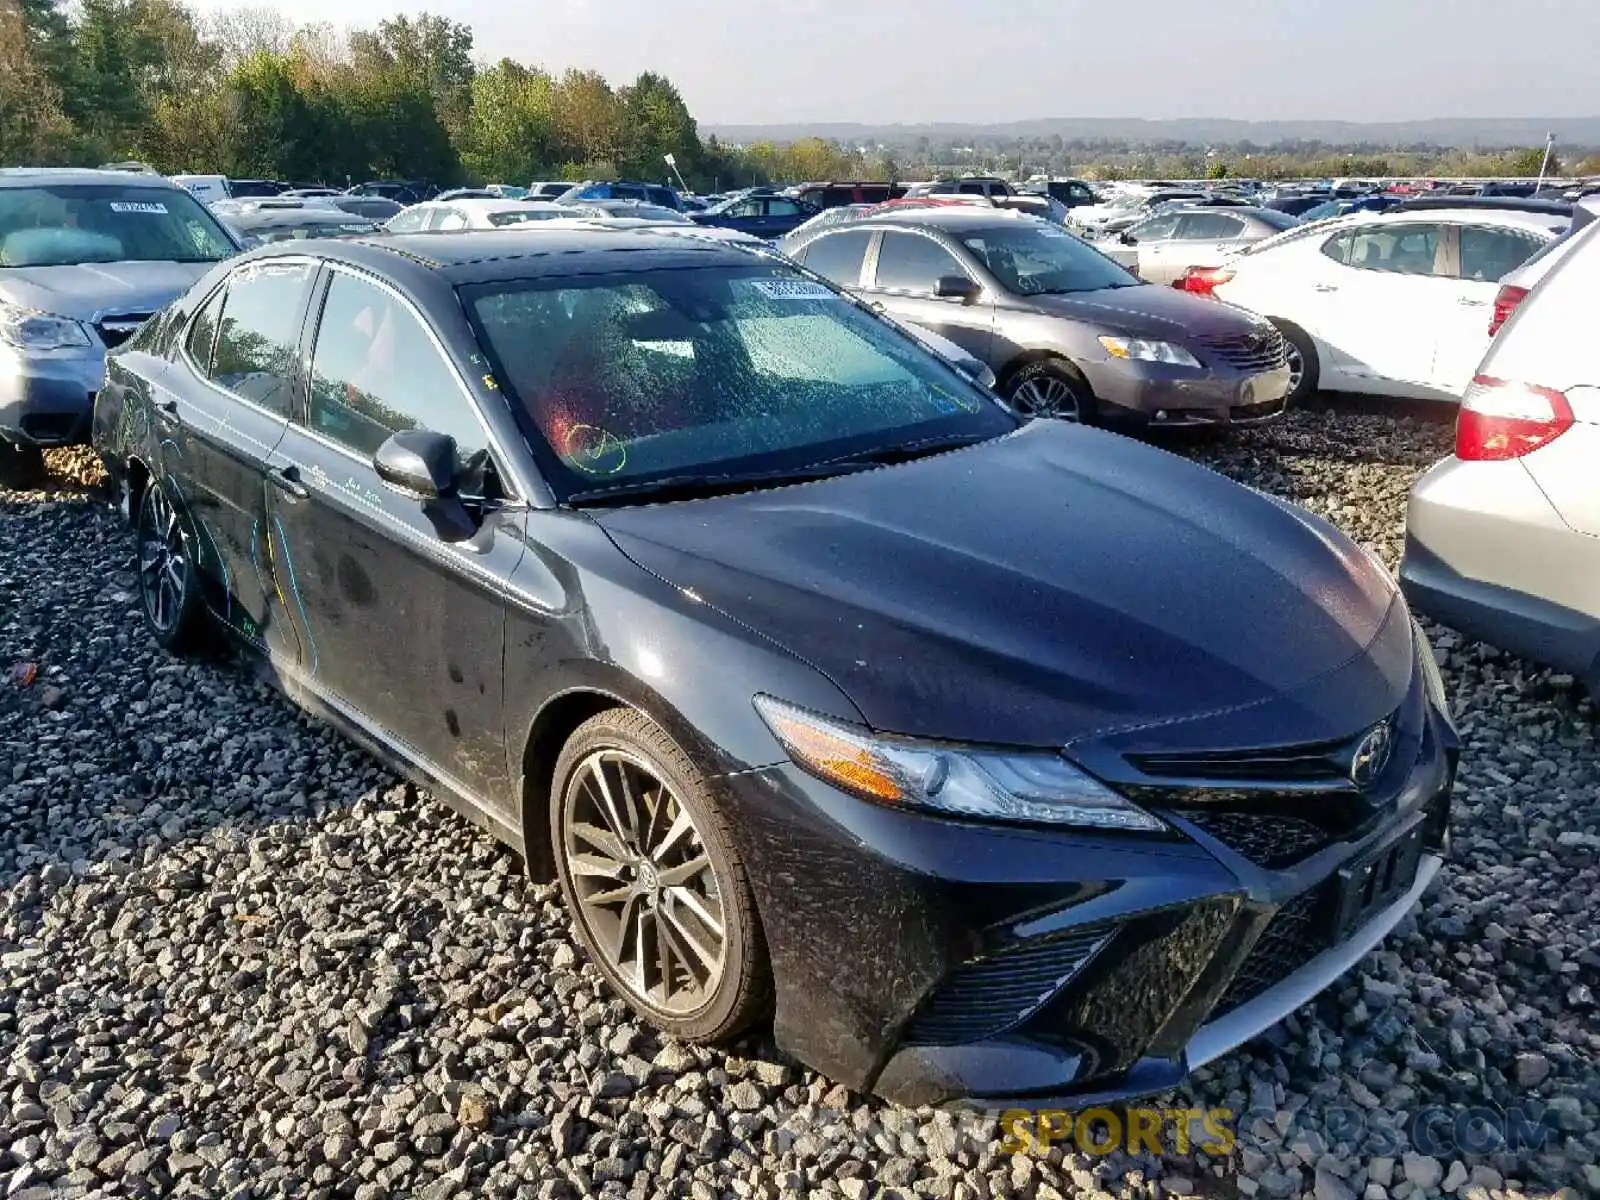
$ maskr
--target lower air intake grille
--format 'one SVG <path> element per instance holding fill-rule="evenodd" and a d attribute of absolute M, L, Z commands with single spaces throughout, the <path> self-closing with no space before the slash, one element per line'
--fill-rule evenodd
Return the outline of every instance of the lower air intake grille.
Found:
<path fill-rule="evenodd" d="M 105 318 L 97 325 L 96 329 L 105 345 L 110 349 L 118 346 L 135 334 L 151 314 L 142 313 L 138 314 L 126 314 Z"/>
<path fill-rule="evenodd" d="M 1223 812 L 1201 809 L 1188 809 L 1178 814 L 1227 847 L 1257 865 L 1269 868 L 1282 868 L 1304 859 L 1327 843 L 1328 835 L 1313 822 L 1294 817 L 1244 812 Z"/>
<path fill-rule="evenodd" d="M 1324 940 L 1314 934 L 1318 903 L 1318 893 L 1310 892 L 1294 898 L 1280 908 L 1257 940 L 1214 1011 L 1214 1015 L 1221 1015 L 1251 1001 L 1308 963 L 1325 949 Z"/>
<path fill-rule="evenodd" d="M 1105 925 L 1080 929 L 1061 936 L 1029 942 L 965 964 L 955 969 L 909 1024 L 903 1040 L 911 1045 L 954 1045 L 979 1041 L 999 1035 L 1024 1021 L 1057 994 L 1111 936 L 1113 930 Z"/>

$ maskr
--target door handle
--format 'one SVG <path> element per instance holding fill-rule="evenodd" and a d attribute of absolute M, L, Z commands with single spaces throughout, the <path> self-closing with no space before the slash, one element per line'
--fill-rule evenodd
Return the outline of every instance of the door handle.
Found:
<path fill-rule="evenodd" d="M 159 412 L 168 416 L 176 417 L 179 411 L 179 407 L 176 399 L 159 399 L 154 401 L 154 405 Z"/>
<path fill-rule="evenodd" d="M 267 479 L 273 486 L 297 499 L 309 498 L 309 489 L 301 482 L 298 468 L 293 465 L 288 465 L 283 468 L 267 468 Z"/>
<path fill-rule="evenodd" d="M 885 312 L 886 308 L 883 302 L 875 300 L 869 300 L 864 302 L 870 310 L 877 312 Z"/>
<path fill-rule="evenodd" d="M 1313 290 L 1322 293 L 1330 293 L 1337 292 L 1339 289 L 1337 285 L 1319 283 L 1313 285 Z"/>
<path fill-rule="evenodd" d="M 1486 306 L 1486 302 L 1484 301 L 1467 297 L 1458 297 L 1457 303 L 1462 306 L 1473 307 L 1482 307 Z"/>

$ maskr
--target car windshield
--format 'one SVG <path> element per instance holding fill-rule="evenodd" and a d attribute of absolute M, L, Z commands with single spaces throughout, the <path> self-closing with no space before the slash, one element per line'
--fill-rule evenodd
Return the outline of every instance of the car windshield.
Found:
<path fill-rule="evenodd" d="M 0 267 L 12 268 L 131 261 L 209 262 L 225 259 L 238 251 L 214 216 L 186 191 L 108 182 L 88 184 L 39 184 L 0 188 Z"/>
<path fill-rule="evenodd" d="M 999 436 L 1018 425 L 989 395 L 911 338 L 824 286 L 789 268 L 753 264 L 494 283 L 463 289 L 463 300 L 501 388 L 511 401 L 543 470 L 562 500 L 690 477 L 716 479 L 810 468 L 865 454 L 903 451 L 914 445 Z"/>
<path fill-rule="evenodd" d="M 372 222 L 358 220 L 344 221 L 331 221 L 263 222 L 256 224 L 236 219 L 233 223 L 236 229 L 262 243 L 314 238 L 348 237 L 380 231 L 380 226 Z"/>
<path fill-rule="evenodd" d="M 982 261 L 1006 290 L 1023 296 L 1085 292 L 1139 285 L 1142 280 L 1071 234 L 1033 218 L 1007 227 L 994 227 L 961 234 L 962 244 Z"/>

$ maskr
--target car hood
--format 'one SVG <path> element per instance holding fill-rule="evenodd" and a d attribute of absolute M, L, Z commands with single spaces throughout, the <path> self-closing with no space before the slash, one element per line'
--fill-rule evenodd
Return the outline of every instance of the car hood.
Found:
<path fill-rule="evenodd" d="M 1131 336 L 1162 338 L 1181 342 L 1239 335 L 1263 326 L 1266 322 L 1239 308 L 1168 286 L 1144 284 L 1079 293 L 1027 297 L 1024 304 L 1035 311 L 1082 321 L 1098 328 Z"/>
<path fill-rule="evenodd" d="M 1410 621 L 1391 578 L 1329 524 L 1184 460 L 1110 433 L 1045 421 L 973 448 L 803 486 L 594 513 L 619 548 L 637 564 L 751 628 L 831 677 L 876 730 L 964 742 L 1052 746 L 1190 721 L 1196 730 L 1189 740 L 1162 730 L 1169 743 L 1220 738 L 1223 744 L 1273 744 L 1345 737 L 1393 710 L 1412 678 Z"/>
<path fill-rule="evenodd" d="M 0 271 L 0 298 L 21 306 L 84 321 L 92 321 L 97 314 L 152 313 L 172 302 L 215 266 L 215 262 L 183 263 L 163 261 L 141 261 L 71 265 L 22 267 Z"/>

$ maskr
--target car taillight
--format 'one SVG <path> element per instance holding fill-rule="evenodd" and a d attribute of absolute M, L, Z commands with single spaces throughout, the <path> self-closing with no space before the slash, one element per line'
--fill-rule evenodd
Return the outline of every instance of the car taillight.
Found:
<path fill-rule="evenodd" d="M 1499 461 L 1522 457 L 1554 440 L 1574 425 L 1574 415 L 1566 396 L 1559 390 L 1528 384 L 1511 382 L 1481 375 L 1475 377 L 1463 396 L 1457 422 L 1455 451 L 1457 458 L 1470 461 Z"/>
<path fill-rule="evenodd" d="M 1173 286 L 1187 292 L 1199 294 L 1211 294 L 1215 288 L 1230 281 L 1236 273 L 1228 268 L 1206 267 L 1191 267 L 1174 282 Z"/>
<path fill-rule="evenodd" d="M 1518 305 L 1529 293 L 1529 289 L 1509 284 L 1501 286 L 1495 298 L 1492 319 L 1488 329 L 1489 336 L 1494 337 L 1510 317 Z"/>

